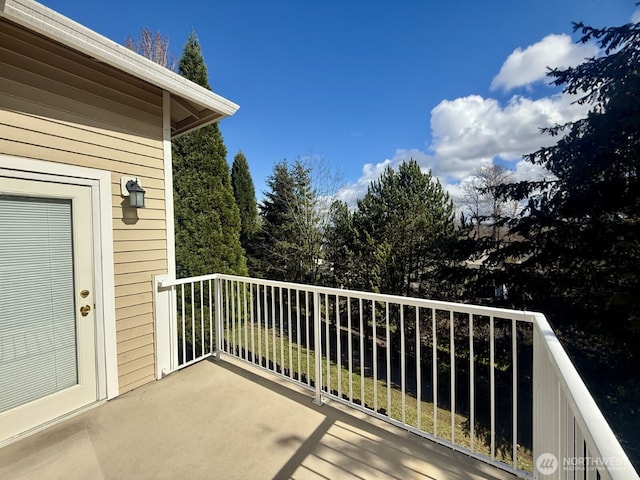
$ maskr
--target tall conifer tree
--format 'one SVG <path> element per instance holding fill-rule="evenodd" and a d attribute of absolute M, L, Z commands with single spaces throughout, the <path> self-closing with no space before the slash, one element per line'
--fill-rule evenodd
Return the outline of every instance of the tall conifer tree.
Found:
<path fill-rule="evenodd" d="M 255 189 L 246 157 L 240 150 L 235 156 L 232 166 L 231 175 L 234 197 L 239 210 L 241 225 L 241 242 L 244 248 L 247 248 L 248 243 L 258 230 L 258 221 L 257 204 L 255 196 Z"/>
<path fill-rule="evenodd" d="M 554 175 L 555 179 L 539 182 L 528 181 L 500 186 L 498 193 L 516 201 L 528 202 L 520 215 L 511 220 L 511 231 L 517 240 L 492 254 L 492 260 L 502 268 L 497 273 L 512 285 L 510 297 L 519 307 L 540 308 L 557 323 L 577 323 L 579 328 L 590 328 L 615 340 L 640 358 L 640 189 L 640 23 L 598 29 L 578 23 L 573 29 L 581 34 L 580 42 L 596 41 L 604 54 L 588 59 L 579 66 L 552 70 L 548 74 L 555 85 L 564 87 L 564 93 L 578 95 L 578 103 L 591 106 L 586 118 L 545 129 L 546 133 L 558 137 L 557 144 L 540 149 L 525 157 L 531 163 L 545 167 Z"/>
<path fill-rule="evenodd" d="M 383 172 L 379 179 L 371 183 L 365 196 L 359 202 L 353 220 L 355 232 L 354 249 L 365 274 L 351 277 L 356 283 L 356 288 L 371 289 L 391 294 L 428 296 L 432 298 L 442 296 L 442 290 L 437 272 L 445 263 L 444 249 L 455 236 L 453 203 L 437 179 L 432 178 L 431 172 L 423 172 L 414 159 L 401 164 L 396 171 L 389 167 Z"/>
<path fill-rule="evenodd" d="M 214 123 L 182 136 L 173 142 L 174 196 L 176 231 L 176 260 L 178 278 L 214 273 L 247 274 L 246 260 L 240 242 L 240 214 L 233 195 L 229 167 L 226 161 L 226 148 L 218 124 Z M 188 39 L 178 66 L 179 73 L 186 78 L 210 90 L 206 68 L 196 34 L 192 32 Z"/>

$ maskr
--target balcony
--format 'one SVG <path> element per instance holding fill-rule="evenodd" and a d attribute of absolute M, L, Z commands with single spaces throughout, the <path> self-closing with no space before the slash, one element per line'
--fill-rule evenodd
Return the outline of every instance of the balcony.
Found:
<path fill-rule="evenodd" d="M 618 442 L 543 315 L 532 313 L 214 274 L 179 281 L 156 277 L 155 306 L 158 378 L 166 377 L 0 450 L 0 478 L 172 478 L 186 474 L 193 478 L 534 478 L 639 479 Z"/>

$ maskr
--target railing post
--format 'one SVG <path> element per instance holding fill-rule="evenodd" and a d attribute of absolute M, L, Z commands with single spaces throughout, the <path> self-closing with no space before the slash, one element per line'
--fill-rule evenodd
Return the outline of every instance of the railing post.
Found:
<path fill-rule="evenodd" d="M 153 302 L 155 327 L 155 351 L 156 379 L 159 379 L 175 370 L 178 364 L 176 321 L 175 314 L 175 303 L 173 300 L 174 291 L 173 287 L 166 287 L 162 286 L 162 282 L 167 280 L 167 275 L 156 275 L 153 279 L 154 290 L 153 291 Z"/>
<path fill-rule="evenodd" d="M 322 387 L 322 355 L 321 322 L 320 294 L 316 291 L 313 298 L 314 320 L 314 340 L 315 362 L 315 394 L 314 403 L 319 406 L 323 404 L 321 395 Z"/>
<path fill-rule="evenodd" d="M 218 276 L 214 279 L 215 301 L 215 314 L 216 318 L 215 323 L 215 328 L 216 350 L 214 358 L 217 360 L 221 360 L 222 346 L 223 345 L 222 338 L 223 334 L 222 321 L 222 297 L 221 280 Z"/>

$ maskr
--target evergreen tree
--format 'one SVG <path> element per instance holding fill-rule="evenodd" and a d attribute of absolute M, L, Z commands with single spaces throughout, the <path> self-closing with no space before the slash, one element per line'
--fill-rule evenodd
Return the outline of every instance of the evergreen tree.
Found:
<path fill-rule="evenodd" d="M 262 227 L 260 235 L 259 250 L 261 273 L 268 278 L 305 283 L 315 283 L 319 280 L 321 261 L 320 257 L 323 238 L 322 222 L 318 210 L 318 195 L 312 185 L 310 169 L 298 160 L 290 167 L 285 160 L 275 165 L 273 174 L 269 177 L 267 184 L 270 190 L 265 193 L 265 198 L 260 208 Z"/>
<path fill-rule="evenodd" d="M 353 215 L 344 201 L 336 200 L 331 206 L 329 216 L 329 220 L 324 247 L 324 259 L 327 263 L 328 269 L 326 277 L 326 283 L 331 286 L 336 287 L 343 287 L 355 285 L 354 276 L 361 266 L 354 264 L 354 254 L 355 232 L 353 224 Z"/>
<path fill-rule="evenodd" d="M 294 203 L 295 194 L 294 181 L 285 160 L 276 164 L 272 174 L 267 180 L 268 191 L 263 193 L 265 197 L 260 207 L 262 226 L 259 236 L 258 254 L 260 262 L 260 274 L 267 278 L 281 280 L 296 280 L 294 270 L 291 264 L 294 253 L 292 211 L 291 207 Z"/>
<path fill-rule="evenodd" d="M 578 66 L 549 72 L 554 84 L 564 86 L 564 93 L 579 95 L 579 103 L 592 105 L 585 119 L 546 129 L 547 133 L 560 137 L 555 145 L 541 149 L 527 156 L 528 161 L 546 167 L 555 177 L 553 181 L 520 183 L 502 187 L 501 191 L 511 199 L 528 202 L 522 214 L 513 220 L 511 233 L 520 239 L 493 254 L 505 281 L 511 283 L 510 298 L 521 306 L 543 309 L 556 322 L 579 322 L 581 329 L 592 327 L 602 335 L 610 336 L 640 354 L 640 202 L 640 23 L 602 29 L 575 24 L 574 29 L 582 33 L 582 43 L 596 38 L 605 54 L 588 60 Z M 520 260 L 515 265 L 510 259 Z"/>
<path fill-rule="evenodd" d="M 365 197 L 358 202 L 358 208 L 354 216 L 355 239 L 354 246 L 359 265 L 363 267 L 363 275 L 357 280 L 359 288 L 370 288 L 385 293 L 407 295 L 415 294 L 432 297 L 443 296 L 437 272 L 447 259 L 444 254 L 446 246 L 455 236 L 453 203 L 438 181 L 434 180 L 430 172 L 423 173 L 416 161 L 411 160 L 401 164 L 397 172 L 388 167 L 378 180 L 372 182 Z M 371 281 L 377 281 L 377 285 L 372 285 Z"/>
<path fill-rule="evenodd" d="M 239 151 L 234 158 L 231 171 L 231 178 L 235 200 L 239 209 L 241 224 L 240 240 L 241 244 L 244 249 L 248 266 L 249 275 L 259 276 L 260 271 L 257 247 L 258 233 L 260 228 L 254 184 L 250 172 L 247 160 L 243 153 Z"/>
<path fill-rule="evenodd" d="M 214 123 L 182 136 L 173 142 L 174 192 L 176 231 L 176 260 L 178 278 L 215 273 L 247 275 L 246 260 L 240 242 L 240 214 L 234 198 L 229 169 L 226 159 L 226 150 L 218 124 Z M 206 67 L 196 35 L 192 32 L 188 39 L 178 66 L 179 73 L 186 78 L 210 90 Z"/>
<path fill-rule="evenodd" d="M 322 220 L 319 210 L 319 199 L 316 190 L 312 184 L 311 169 L 298 160 L 292 166 L 291 172 L 294 183 L 295 201 L 291 209 L 294 234 L 297 240 L 298 282 L 316 284 L 319 276 L 321 261 L 321 253 L 324 231 Z"/>
<path fill-rule="evenodd" d="M 640 403 L 640 374 L 637 360 L 640 354 L 640 23 L 600 29 L 575 24 L 573 29 L 582 33 L 581 42 L 596 40 L 604 53 L 575 67 L 549 72 L 554 84 L 564 87 L 564 93 L 577 95 L 580 103 L 590 105 L 590 111 L 584 119 L 547 129 L 547 133 L 559 138 L 555 145 L 537 151 L 526 157 L 532 163 L 546 167 L 556 178 L 545 182 L 523 182 L 498 189 L 512 199 L 525 202 L 524 212 L 509 223 L 515 241 L 493 253 L 494 271 L 500 282 L 509 285 L 509 299 L 515 306 L 541 310 L 558 330 L 573 359 L 614 430 L 624 438 L 622 442 L 635 465 L 640 463 L 637 435 L 640 425 L 637 408 Z"/>
<path fill-rule="evenodd" d="M 251 239 L 257 232 L 259 227 L 258 220 L 257 204 L 255 196 L 255 187 L 250 172 L 248 163 L 246 157 L 240 150 L 234 158 L 231 171 L 231 178 L 234 196 L 237 205 L 239 209 L 241 224 L 241 232 L 240 236 L 242 245 L 246 249 Z"/>

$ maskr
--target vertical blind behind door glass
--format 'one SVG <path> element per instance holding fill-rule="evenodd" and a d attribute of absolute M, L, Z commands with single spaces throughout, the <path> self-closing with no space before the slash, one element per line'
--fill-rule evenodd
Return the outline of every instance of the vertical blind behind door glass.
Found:
<path fill-rule="evenodd" d="M 0 195 L 0 413 L 77 384 L 76 337 L 74 285 L 72 204 L 70 200 L 66 200 Z"/>

